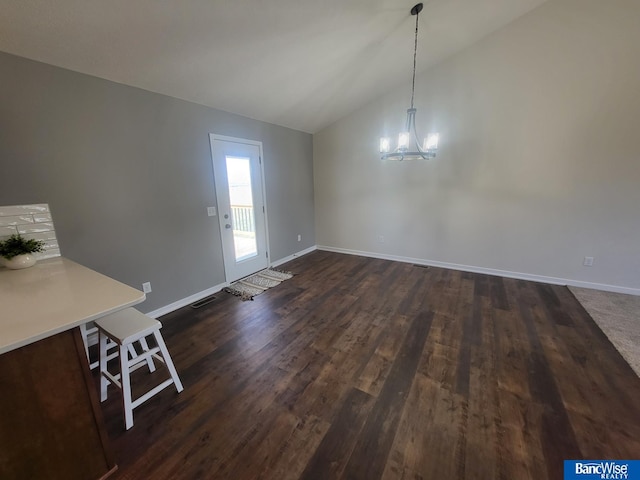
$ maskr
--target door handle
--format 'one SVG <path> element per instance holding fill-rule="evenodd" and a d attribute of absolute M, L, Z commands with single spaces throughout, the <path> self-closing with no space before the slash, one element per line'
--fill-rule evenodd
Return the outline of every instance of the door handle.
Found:
<path fill-rule="evenodd" d="M 230 224 L 226 224 L 225 227 L 226 229 L 230 229 L 231 227 L 231 225 Z"/>

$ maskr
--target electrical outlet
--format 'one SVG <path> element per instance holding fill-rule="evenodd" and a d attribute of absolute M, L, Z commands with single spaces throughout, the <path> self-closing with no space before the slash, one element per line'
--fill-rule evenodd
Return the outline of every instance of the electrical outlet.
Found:
<path fill-rule="evenodd" d="M 594 258 L 595 257 L 584 257 L 583 265 L 586 266 L 590 267 L 593 266 Z"/>
<path fill-rule="evenodd" d="M 382 235 L 378 235 L 378 242 L 380 243 L 384 243 L 385 241 L 385 237 Z"/>
<path fill-rule="evenodd" d="M 301 238 L 302 238 L 300 234 L 298 234 L 297 239 L 298 242 L 301 242 Z"/>
<path fill-rule="evenodd" d="M 153 292 L 152 291 L 151 285 L 150 282 L 146 282 L 142 284 L 144 294 Z"/>

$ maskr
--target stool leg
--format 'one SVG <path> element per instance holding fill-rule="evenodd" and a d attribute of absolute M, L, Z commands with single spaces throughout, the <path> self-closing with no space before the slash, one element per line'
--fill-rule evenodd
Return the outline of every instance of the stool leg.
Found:
<path fill-rule="evenodd" d="M 125 427 L 128 431 L 133 425 L 133 413 L 131 397 L 131 392 L 129 372 L 128 347 L 124 345 L 119 345 L 120 369 L 120 380 L 122 388 L 122 399 L 125 422 Z"/>
<path fill-rule="evenodd" d="M 178 393 L 183 390 L 183 386 L 179 378 L 176 370 L 168 351 L 162 336 L 159 330 L 155 330 L 153 334 L 159 347 L 163 357 L 166 365 L 171 375 L 171 377 L 176 387 Z"/>
<path fill-rule="evenodd" d="M 109 381 L 103 373 L 107 371 L 107 348 L 108 338 L 101 330 L 99 333 L 99 364 L 100 378 L 101 402 L 103 402 L 107 399 L 108 393 L 107 391 L 108 387 Z"/>
<path fill-rule="evenodd" d="M 154 372 L 156 369 L 155 364 L 152 357 L 150 356 L 149 356 L 146 361 L 150 372 Z M 141 337 L 139 341 L 145 353 L 149 351 L 149 347 L 145 337 Z"/>
<path fill-rule="evenodd" d="M 128 347 L 128 351 L 131 358 L 132 359 L 136 358 L 138 355 L 137 351 L 135 349 L 133 344 L 129 344 Z"/>
<path fill-rule="evenodd" d="M 81 333 L 82 337 L 86 355 L 89 362 L 90 363 L 89 349 L 88 342 L 88 333 L 87 329 L 86 324 L 82 324 L 79 326 Z"/>

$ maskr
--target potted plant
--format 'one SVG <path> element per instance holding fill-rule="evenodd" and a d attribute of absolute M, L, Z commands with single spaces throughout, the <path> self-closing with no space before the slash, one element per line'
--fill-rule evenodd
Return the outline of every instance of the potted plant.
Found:
<path fill-rule="evenodd" d="M 30 239 L 26 239 L 18 234 L 14 234 L 5 240 L 0 242 L 0 256 L 4 265 L 10 269 L 20 269 L 30 267 L 36 263 L 36 258 L 31 254 L 44 251 L 45 242 L 40 240 Z"/>

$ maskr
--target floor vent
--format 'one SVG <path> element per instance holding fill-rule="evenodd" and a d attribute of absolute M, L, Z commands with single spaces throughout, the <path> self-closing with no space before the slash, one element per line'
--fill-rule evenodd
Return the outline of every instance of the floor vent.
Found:
<path fill-rule="evenodd" d="M 211 295 L 191 304 L 190 307 L 196 309 L 201 307 L 211 302 L 217 298 L 213 295 Z"/>
<path fill-rule="evenodd" d="M 431 267 L 427 265 L 413 264 L 414 268 L 415 267 L 426 269 L 428 269 Z"/>

